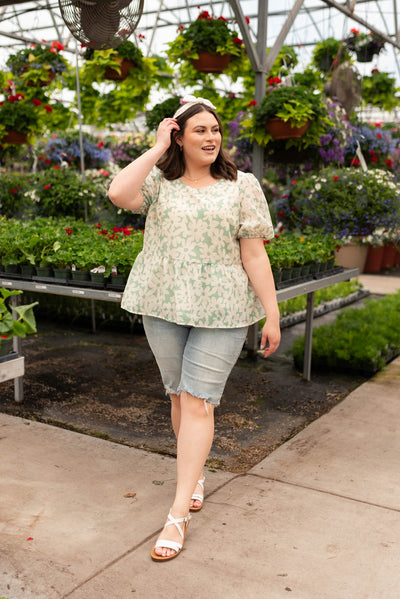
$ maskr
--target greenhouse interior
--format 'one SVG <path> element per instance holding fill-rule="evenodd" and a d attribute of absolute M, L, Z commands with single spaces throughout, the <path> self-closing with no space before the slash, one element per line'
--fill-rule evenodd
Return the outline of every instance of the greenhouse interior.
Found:
<path fill-rule="evenodd" d="M 143 247 L 145 217 L 114 206 L 108 198 L 108 187 L 118 172 L 154 145 L 158 123 L 174 114 L 184 96 L 203 97 L 213 103 L 221 117 L 226 151 L 241 171 L 253 173 L 259 181 L 271 212 L 275 236 L 264 242 L 278 290 L 332 275 L 352 266 L 361 273 L 381 273 L 399 266 L 400 86 L 398 8 L 397 1 L 332 1 L 260 2 L 235 0 L 202 5 L 158 1 L 89 5 L 61 0 L 57 3 L 23 2 L 11 4 L 1 1 L 0 54 L 2 100 L 0 106 L 1 165 L 0 214 L 0 254 L 2 271 L 16 280 L 43 282 L 122 293 L 133 262 Z M 105 318 L 135 324 L 137 318 L 108 305 Z M 61 306 L 58 311 L 69 312 L 62 299 L 53 296 L 50 301 Z M 88 311 L 95 327 L 96 314 L 93 304 Z M 282 300 L 282 317 L 292 311 Z M 249 350 L 256 350 L 256 329 Z M 379 351 L 374 365 L 385 362 Z"/>
<path fill-rule="evenodd" d="M 217 0 L 200 4 L 186 0 L 0 0 L 0 339 L 1 515 L 0 599 L 192 598 L 204 594 L 211 599 L 334 599 L 399 599 L 398 544 L 400 503 L 398 434 L 400 345 L 400 0 Z M 159 364 L 177 362 L 178 342 L 152 326 L 156 320 L 184 326 L 186 338 L 199 330 L 215 334 L 194 377 L 195 389 L 205 369 L 207 391 L 195 392 L 190 381 L 192 347 L 187 341 L 176 382 Z M 153 565 L 180 555 L 178 568 Z M 163 530 L 160 526 L 168 501 L 172 507 Z"/>

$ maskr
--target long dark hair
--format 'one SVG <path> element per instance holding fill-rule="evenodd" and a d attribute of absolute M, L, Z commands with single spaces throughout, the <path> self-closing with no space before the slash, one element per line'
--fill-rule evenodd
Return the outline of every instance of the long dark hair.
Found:
<path fill-rule="evenodd" d="M 234 181 L 237 179 L 237 167 L 229 157 L 226 152 L 222 147 L 222 124 L 219 117 L 213 109 L 201 103 L 197 103 L 188 108 L 180 115 L 176 119 L 179 126 L 180 130 L 171 134 L 171 144 L 164 155 L 160 158 L 156 165 L 163 173 L 165 178 L 169 180 L 175 180 L 183 176 L 185 169 L 185 163 L 183 153 L 175 138 L 182 136 L 187 122 L 194 115 L 203 111 L 208 111 L 216 118 L 221 135 L 221 146 L 215 162 L 211 164 L 210 171 L 212 176 L 217 179 L 224 179 Z"/>

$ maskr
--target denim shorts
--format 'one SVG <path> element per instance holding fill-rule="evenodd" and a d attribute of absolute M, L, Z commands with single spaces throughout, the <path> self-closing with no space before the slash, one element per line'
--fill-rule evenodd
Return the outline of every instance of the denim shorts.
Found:
<path fill-rule="evenodd" d="M 151 316 L 143 316 L 143 324 L 148 342 L 158 365 L 166 392 L 170 394 L 178 394 L 183 391 L 202 399 L 214 405 L 219 405 L 220 401 L 227 379 L 241 352 L 246 338 L 248 327 L 214 329 L 181 325 Z"/>

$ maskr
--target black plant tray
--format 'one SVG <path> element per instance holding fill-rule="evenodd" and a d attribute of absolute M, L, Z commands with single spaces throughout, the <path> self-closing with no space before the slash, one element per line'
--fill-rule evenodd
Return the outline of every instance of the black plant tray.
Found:
<path fill-rule="evenodd" d="M 106 281 L 102 282 L 84 281 L 70 279 L 66 282 L 68 286 L 77 287 L 81 287 L 99 289 L 104 289 L 105 287 Z"/>
<path fill-rule="evenodd" d="M 341 266 L 337 266 L 337 267 L 317 273 L 307 275 L 289 279 L 289 280 L 277 282 L 275 283 L 275 287 L 277 290 L 281 289 L 285 289 L 289 287 L 304 283 L 309 281 L 322 279 L 332 275 L 337 274 L 343 271 L 345 269 Z"/>
<path fill-rule="evenodd" d="M 10 273 L 3 271 L 1 272 L 0 273 L 0 277 L 1 277 L 20 280 L 32 280 L 32 275 L 23 275 L 20 273 Z"/>
<path fill-rule="evenodd" d="M 119 291 L 123 292 L 125 288 L 125 283 L 124 285 L 120 285 L 109 283 L 108 282 L 106 286 L 107 290 Z"/>
<path fill-rule="evenodd" d="M 313 280 L 313 275 L 304 275 L 306 276 L 302 276 L 293 278 L 283 281 L 277 282 L 275 285 L 276 289 L 283 289 L 299 284 Z"/>
<path fill-rule="evenodd" d="M 345 267 L 339 266 L 334 267 L 334 268 L 316 273 L 313 276 L 314 279 L 321 279 L 341 272 L 345 269 L 343 268 Z"/>

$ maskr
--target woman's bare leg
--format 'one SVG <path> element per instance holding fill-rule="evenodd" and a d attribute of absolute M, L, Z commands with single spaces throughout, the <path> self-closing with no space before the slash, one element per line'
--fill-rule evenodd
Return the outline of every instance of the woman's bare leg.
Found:
<path fill-rule="evenodd" d="M 180 396 L 180 417 L 177 441 L 177 482 L 176 495 L 171 510 L 172 517 L 178 518 L 187 516 L 191 501 L 191 496 L 196 486 L 199 475 L 202 471 L 212 445 L 214 433 L 214 406 L 209 403 L 205 404 L 203 400 L 186 393 L 182 392 Z M 181 542 L 178 532 L 174 526 L 167 526 L 162 532 L 159 538 Z M 161 547 L 156 549 L 157 555 L 168 556 L 175 552 L 168 548 Z"/>
<path fill-rule="evenodd" d="M 172 425 L 176 438 L 178 439 L 180 425 L 181 411 L 180 399 L 180 395 L 174 394 L 170 394 L 171 404 L 171 419 Z M 203 478 L 203 466 L 196 480 L 196 484 L 194 489 L 192 493 L 203 494 L 204 490 L 197 482 L 198 480 Z M 191 500 L 190 507 L 197 507 L 202 503 L 198 500 Z"/>

